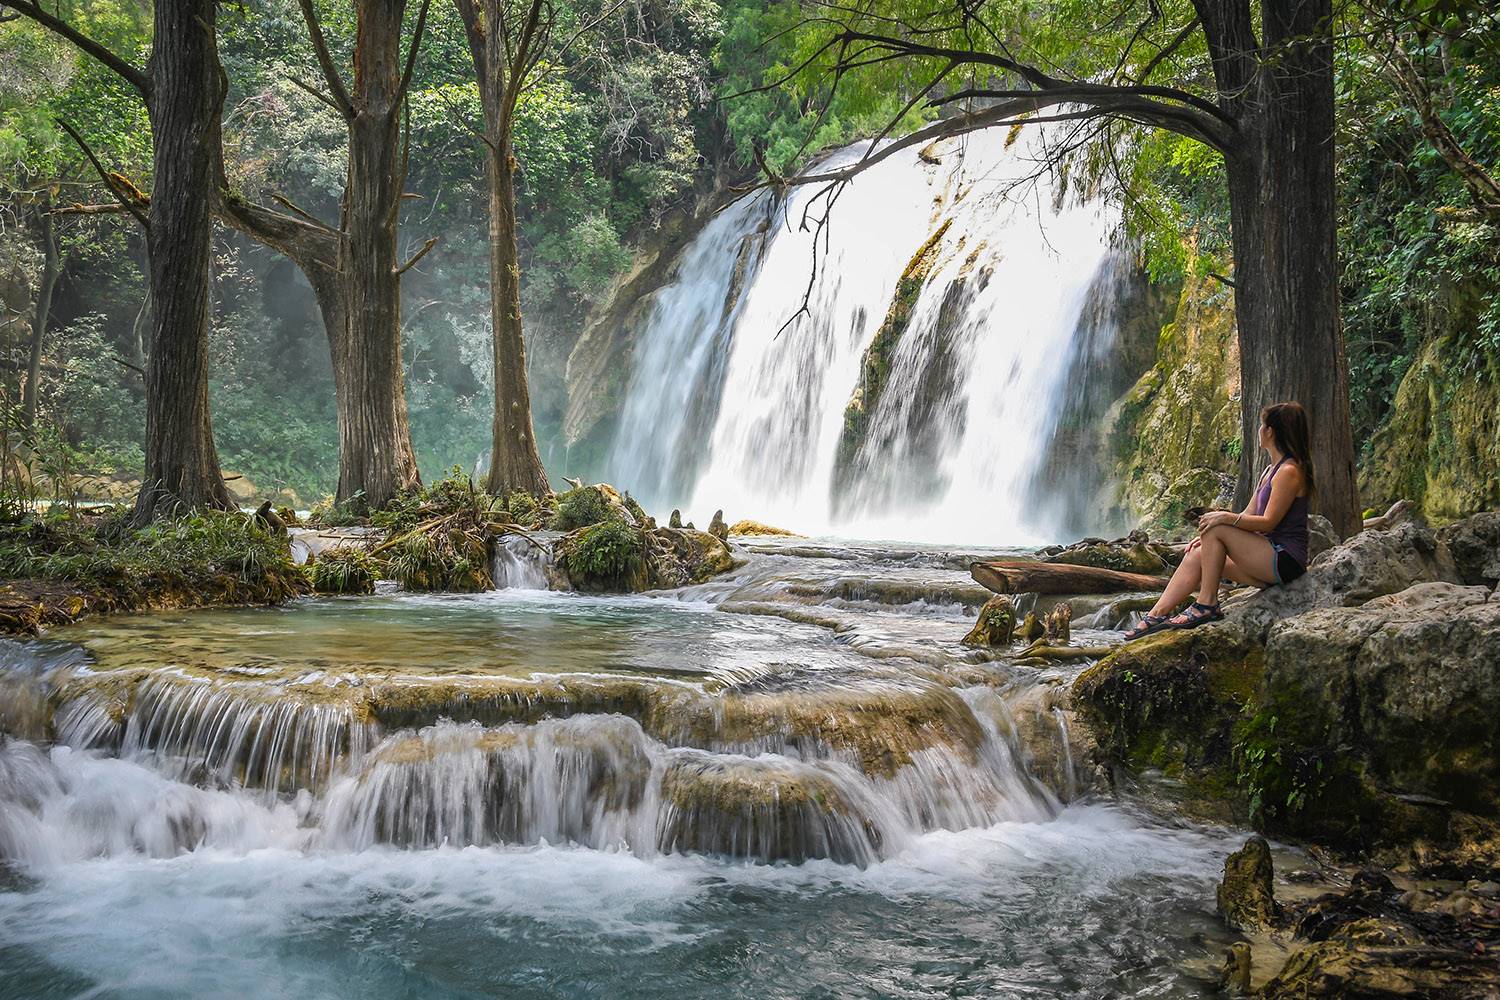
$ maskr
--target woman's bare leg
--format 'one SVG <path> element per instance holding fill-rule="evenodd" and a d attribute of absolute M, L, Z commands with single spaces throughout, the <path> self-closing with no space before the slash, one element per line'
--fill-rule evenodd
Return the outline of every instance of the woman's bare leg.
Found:
<path fill-rule="evenodd" d="M 1274 567 L 1275 551 L 1267 538 L 1258 533 L 1226 525 L 1219 525 L 1202 534 L 1198 602 L 1205 604 L 1216 604 L 1220 580 L 1226 576 L 1238 582 L 1261 586 L 1271 585 L 1275 581 Z"/>
<path fill-rule="evenodd" d="M 1201 583 L 1201 563 L 1202 545 L 1193 544 L 1186 553 L 1182 561 L 1174 572 L 1162 595 L 1149 612 L 1151 616 L 1159 616 L 1173 612 L 1185 601 Z"/>

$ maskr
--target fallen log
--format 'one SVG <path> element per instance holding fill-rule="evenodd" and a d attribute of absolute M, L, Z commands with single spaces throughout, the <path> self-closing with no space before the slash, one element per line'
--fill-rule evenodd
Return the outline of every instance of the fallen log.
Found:
<path fill-rule="evenodd" d="M 993 592 L 1003 594 L 1035 593 L 1042 594 L 1094 594 L 1136 591 L 1162 590 L 1166 587 L 1167 578 L 1078 565 L 1020 560 L 973 562 L 970 567 L 973 579 Z"/>

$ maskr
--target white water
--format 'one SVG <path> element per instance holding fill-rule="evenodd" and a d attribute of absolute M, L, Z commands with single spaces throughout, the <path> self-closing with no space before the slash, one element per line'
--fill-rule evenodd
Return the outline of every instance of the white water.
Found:
<path fill-rule="evenodd" d="M 1056 533 L 1056 512 L 1036 500 L 1036 480 L 1065 398 L 1073 344 L 1091 285 L 1105 263 L 1116 219 L 1105 207 L 1057 198 L 1050 173 L 1036 175 L 1045 131 L 1036 128 L 1006 148 L 1003 134 L 984 133 L 942 150 L 936 165 L 907 150 L 861 174 L 839 197 L 814 255 L 814 226 L 799 227 L 806 214 L 821 215 L 817 186 L 800 187 L 781 205 L 768 193 L 740 201 L 714 220 L 684 252 L 674 283 L 661 290 L 637 341 L 636 365 L 607 475 L 659 510 L 677 506 L 702 519 L 715 508 L 809 533 L 1000 544 L 1040 540 Z M 865 350 L 888 313 L 903 268 L 946 220 L 951 220 L 894 354 L 888 381 L 870 417 L 864 445 L 840 478 L 837 455 L 846 406 L 857 383 Z M 856 145 L 830 162 L 851 160 L 866 148 Z M 809 311 L 797 316 L 805 293 Z"/>

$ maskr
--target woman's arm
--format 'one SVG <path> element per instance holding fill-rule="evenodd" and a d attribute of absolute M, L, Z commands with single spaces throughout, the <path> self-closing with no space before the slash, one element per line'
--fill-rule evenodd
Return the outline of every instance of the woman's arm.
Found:
<path fill-rule="evenodd" d="M 1226 524 L 1261 533 L 1268 532 L 1279 524 L 1302 489 L 1303 483 L 1302 473 L 1297 466 L 1289 464 L 1281 467 L 1272 479 L 1271 492 L 1264 512 L 1258 516 L 1250 512 L 1254 504 L 1239 515 L 1223 512 L 1212 512 L 1200 520 L 1200 532 L 1221 524 Z"/>

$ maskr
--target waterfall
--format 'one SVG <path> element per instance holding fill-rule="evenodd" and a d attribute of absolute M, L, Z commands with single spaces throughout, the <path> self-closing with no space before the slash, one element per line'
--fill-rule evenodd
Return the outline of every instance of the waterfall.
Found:
<path fill-rule="evenodd" d="M 1000 132 L 899 152 L 859 176 L 837 196 L 821 232 L 814 223 L 826 208 L 816 185 L 799 188 L 782 200 L 767 191 L 734 204 L 708 225 L 684 252 L 672 283 L 659 290 L 635 344 L 635 363 L 606 472 L 654 509 L 680 506 L 694 515 L 729 506 L 734 514 L 810 532 L 915 540 L 1014 543 L 1042 539 L 1061 529 L 1037 488 L 1065 399 L 1087 297 L 1108 258 L 1116 220 L 1105 206 L 1069 198 L 1041 163 L 1049 133 L 1038 127 L 1009 140 Z M 823 166 L 851 162 L 869 147 L 862 144 L 835 153 Z"/>
<path fill-rule="evenodd" d="M 546 590 L 549 586 L 549 569 L 554 561 L 551 549 L 523 535 L 507 534 L 496 538 L 492 569 L 495 589 Z"/>

